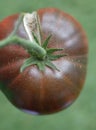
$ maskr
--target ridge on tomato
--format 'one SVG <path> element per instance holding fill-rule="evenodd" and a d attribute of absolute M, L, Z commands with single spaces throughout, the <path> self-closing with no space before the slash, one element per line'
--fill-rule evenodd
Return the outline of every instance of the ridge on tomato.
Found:
<path fill-rule="evenodd" d="M 33 114 L 48 114 L 60 111 L 60 110 L 64 109 L 74 102 L 79 95 L 83 87 L 86 75 L 87 63 L 88 47 L 86 35 L 81 26 L 73 17 L 57 9 L 51 8 L 44 8 L 46 9 L 41 9 L 31 14 L 27 13 L 23 14 L 17 14 L 10 16 L 6 18 L 0 22 L 0 88 L 1 90 L 11 102 L 13 104 L 20 109 L 24 111 L 29 112 Z"/>

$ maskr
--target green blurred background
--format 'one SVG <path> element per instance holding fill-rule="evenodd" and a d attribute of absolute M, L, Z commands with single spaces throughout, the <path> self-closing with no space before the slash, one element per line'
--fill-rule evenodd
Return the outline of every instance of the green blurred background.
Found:
<path fill-rule="evenodd" d="M 0 130 L 96 130 L 96 85 L 95 80 L 96 80 L 95 76 L 96 72 L 96 43 L 96 0 L 39 0 L 0 0 L 0 20 L 11 14 L 13 14 L 19 12 L 26 12 L 26 11 L 30 12 L 39 8 L 50 7 L 55 7 L 65 11 L 65 12 L 69 13 L 75 17 L 81 24 L 85 30 L 88 37 L 89 45 L 89 60 L 87 76 L 83 91 L 79 97 L 72 106 L 65 110 L 56 114 L 45 116 L 35 116 L 26 114 L 22 112 L 17 109 L 6 99 L 4 95 L 0 92 Z"/>

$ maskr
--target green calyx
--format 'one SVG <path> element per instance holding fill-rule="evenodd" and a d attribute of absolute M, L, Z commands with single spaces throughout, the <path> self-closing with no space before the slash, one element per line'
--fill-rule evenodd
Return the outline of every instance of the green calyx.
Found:
<path fill-rule="evenodd" d="M 61 57 L 65 56 L 65 54 L 59 55 L 54 55 L 53 53 L 57 51 L 61 51 L 64 49 L 60 49 L 50 48 L 51 49 L 47 48 L 49 41 L 51 37 L 51 34 L 45 41 L 42 45 L 41 47 L 46 51 L 46 54 L 44 58 L 43 59 L 41 58 L 42 59 L 35 57 L 37 56 L 33 55 L 26 60 L 21 67 L 20 71 L 22 72 L 25 68 L 31 65 L 37 65 L 39 69 L 39 70 L 44 71 L 45 70 L 45 66 L 47 66 L 54 70 L 58 70 L 59 72 L 59 69 L 51 62 Z M 35 36 L 35 40 L 38 41 L 36 37 Z M 29 52 L 30 54 L 32 53 L 30 52 Z"/>
<path fill-rule="evenodd" d="M 51 35 L 45 40 L 43 44 L 39 43 L 42 41 L 38 40 L 38 34 L 40 38 L 40 30 L 37 32 L 31 31 L 31 33 L 33 40 L 27 40 L 20 37 L 16 35 L 17 32 L 19 27 L 23 20 L 24 14 L 21 14 L 18 20 L 17 25 L 16 25 L 14 30 L 13 31 L 8 37 L 1 41 L 0 42 L 0 48 L 6 47 L 5 46 L 10 44 L 14 44 L 14 43 L 22 46 L 27 50 L 30 55 L 30 57 L 29 58 L 25 60 L 20 69 L 20 72 L 23 72 L 28 66 L 35 65 L 40 69 L 38 70 L 44 71 L 46 66 L 47 66 L 52 69 L 54 70 L 58 70 L 59 72 L 59 68 L 58 68 L 51 62 L 65 56 L 67 55 L 65 54 L 55 55 L 54 52 L 61 51 L 62 51 L 62 49 L 52 48 L 48 48 L 48 44 L 51 37 Z M 39 22 L 35 24 L 37 24 L 40 22 L 36 21 Z M 37 33 L 37 35 L 35 34 Z M 36 15 L 37 17 L 37 14 Z"/>

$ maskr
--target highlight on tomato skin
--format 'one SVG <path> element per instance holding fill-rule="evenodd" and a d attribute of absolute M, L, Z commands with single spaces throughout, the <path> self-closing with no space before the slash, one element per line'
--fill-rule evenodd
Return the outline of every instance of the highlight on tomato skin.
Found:
<path fill-rule="evenodd" d="M 31 66 L 27 66 L 21 73 L 20 70 L 21 66 L 26 62 L 28 63 L 31 59 L 30 57 L 34 58 L 33 51 L 32 53 L 21 45 L 19 45 L 16 41 L 15 45 L 14 43 L 7 45 L 0 49 L 0 88 L 1 90 L 12 104 L 21 110 L 28 113 L 38 115 L 50 114 L 61 111 L 71 105 L 77 98 L 80 94 L 85 82 L 87 69 L 88 49 L 88 43 L 86 35 L 80 23 L 71 16 L 63 11 L 53 8 L 46 8 L 42 9 L 38 9 L 37 13 L 40 19 L 40 34 L 36 31 L 36 37 L 34 37 L 32 32 L 32 37 L 38 40 L 38 34 L 41 39 L 41 45 L 38 45 L 42 50 L 44 41 L 51 35 L 49 42 L 46 46 L 47 49 L 45 50 L 48 54 L 45 59 L 39 59 L 35 55 L 36 64 L 33 64 L 33 58 Z M 18 21 L 20 14 L 16 14 L 9 16 L 0 22 L 0 42 L 10 35 L 13 31 Z M 22 21 L 16 33 L 17 36 L 27 41 L 31 42 L 28 33 L 26 31 L 23 21 Z M 48 50 L 53 48 L 57 51 L 53 53 L 51 58 Z M 53 55 L 62 55 L 62 57 L 55 59 Z M 64 57 L 63 54 L 67 54 Z M 47 61 L 51 60 L 50 63 Z M 44 69 L 43 71 L 39 69 Z M 40 65 L 39 63 L 40 60 Z"/>

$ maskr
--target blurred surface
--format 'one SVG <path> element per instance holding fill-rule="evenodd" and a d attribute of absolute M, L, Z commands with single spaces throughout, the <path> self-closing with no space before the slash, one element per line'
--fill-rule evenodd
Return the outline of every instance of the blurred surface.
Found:
<path fill-rule="evenodd" d="M 0 20 L 4 18 L 9 15 L 20 12 L 33 12 L 31 11 L 36 10 L 39 8 L 51 7 L 53 6 L 62 10 L 70 14 L 76 18 L 81 24 L 86 32 L 88 38 L 89 44 L 89 60 L 87 76 L 85 84 L 80 96 L 79 97 L 75 102 L 75 103 L 65 110 L 60 112 L 56 114 L 45 116 L 35 116 L 26 114 L 17 109 L 12 105 L 10 103 L 2 93 L 0 91 L 0 130 L 32 130 L 30 129 L 37 130 L 66 130 L 95 130 L 96 128 L 96 99 L 96 82 L 95 84 L 96 62 L 95 54 L 96 50 L 96 21 L 96 0 L 85 0 L 87 1 L 79 0 L 40 0 L 42 1 L 34 0 L 27 0 L 15 1 L 11 0 L 3 1 L 5 0 L 0 0 Z"/>

